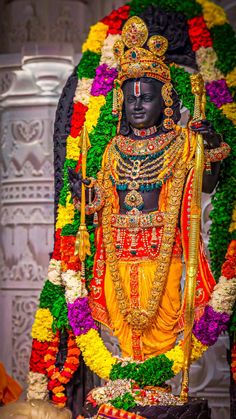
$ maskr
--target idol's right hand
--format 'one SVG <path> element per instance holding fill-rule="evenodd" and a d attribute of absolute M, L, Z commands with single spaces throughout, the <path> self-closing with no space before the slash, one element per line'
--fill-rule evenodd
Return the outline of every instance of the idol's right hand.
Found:
<path fill-rule="evenodd" d="M 76 173 L 74 169 L 68 168 L 68 172 L 70 187 L 72 198 L 79 198 L 77 199 L 81 200 L 81 194 L 82 184 L 83 182 L 85 186 L 89 186 L 92 180 L 84 178 L 83 180 L 81 172 Z"/>

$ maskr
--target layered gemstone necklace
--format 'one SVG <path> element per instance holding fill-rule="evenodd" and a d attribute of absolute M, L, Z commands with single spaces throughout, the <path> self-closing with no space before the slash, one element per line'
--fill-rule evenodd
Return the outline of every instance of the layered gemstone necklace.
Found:
<path fill-rule="evenodd" d="M 176 164 L 181 157 L 183 151 L 184 137 L 178 134 L 174 130 L 166 134 L 162 134 L 148 139 L 137 140 L 122 136 L 116 136 L 109 150 L 110 177 L 117 190 L 129 191 L 125 197 L 124 204 L 127 210 L 131 210 L 134 208 L 141 210 L 144 204 L 142 192 L 149 191 L 160 188 L 172 175 Z"/>

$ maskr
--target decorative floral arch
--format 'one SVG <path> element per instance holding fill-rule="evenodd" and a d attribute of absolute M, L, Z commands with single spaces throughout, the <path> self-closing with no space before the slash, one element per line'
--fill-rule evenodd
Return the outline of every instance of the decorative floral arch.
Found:
<path fill-rule="evenodd" d="M 166 11 L 183 13 L 187 19 L 189 37 L 196 56 L 196 62 L 206 84 L 207 98 L 206 115 L 216 131 L 222 134 L 225 140 L 231 147 L 231 153 L 222 167 L 220 182 L 212 199 L 211 225 L 209 246 L 213 271 L 216 277 L 221 276 L 203 315 L 194 326 L 192 360 L 197 359 L 210 345 L 214 344 L 219 334 L 226 329 L 232 310 L 236 288 L 235 270 L 236 254 L 235 226 L 236 220 L 235 198 L 236 148 L 236 104 L 234 100 L 236 88 L 236 45 L 234 32 L 228 22 L 224 10 L 207 0 L 132 0 L 91 27 L 89 35 L 82 48 L 83 56 L 77 68 L 78 81 L 73 102 L 73 110 L 70 122 L 70 131 L 66 143 L 66 154 L 63 171 L 63 183 L 58 204 L 54 249 L 45 284 L 40 297 L 40 303 L 32 330 L 33 343 L 30 364 L 28 398 L 47 398 L 51 389 L 53 401 L 62 406 L 66 404 L 65 384 L 69 382 L 78 366 L 78 355 L 80 350 L 87 365 L 102 378 L 116 379 L 121 378 L 133 379 L 141 385 L 150 384 L 150 372 L 155 369 L 156 373 L 151 375 L 152 385 L 160 385 L 181 370 L 183 361 L 182 342 L 165 354 L 148 360 L 140 364 L 121 363 L 108 352 L 99 336 L 89 308 L 88 299 L 89 282 L 92 277 L 93 259 L 95 251 L 94 240 L 94 227 L 89 219 L 88 226 L 92 248 L 92 255 L 86 261 L 87 283 L 83 283 L 80 278 L 80 260 L 74 254 L 75 238 L 79 225 L 79 214 L 73 205 L 69 188 L 68 168 L 79 169 L 80 163 L 79 137 L 85 122 L 92 146 L 88 154 L 87 168 L 88 176 L 95 176 L 101 165 L 102 156 L 108 142 L 116 133 L 117 120 L 112 114 L 112 91 L 117 72 L 116 64 L 112 51 L 113 44 L 120 36 L 123 22 L 133 15 L 140 15 L 150 4 Z M 194 101 L 191 91 L 189 74 L 181 67 L 174 64 L 170 66 L 173 84 L 184 105 L 193 113 Z M 55 366 L 60 331 L 68 329 L 68 354 L 63 370 L 59 371 Z M 234 329 L 236 321 L 234 316 L 232 322 Z"/>

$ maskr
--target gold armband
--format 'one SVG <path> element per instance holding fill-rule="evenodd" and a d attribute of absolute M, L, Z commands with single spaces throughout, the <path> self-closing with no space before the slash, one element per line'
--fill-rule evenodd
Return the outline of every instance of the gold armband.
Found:
<path fill-rule="evenodd" d="M 206 173 L 211 174 L 211 163 L 219 162 L 227 158 L 231 150 L 230 146 L 227 144 L 228 143 L 222 142 L 219 147 L 212 149 L 205 149 L 204 153 L 205 157 L 205 167 Z"/>

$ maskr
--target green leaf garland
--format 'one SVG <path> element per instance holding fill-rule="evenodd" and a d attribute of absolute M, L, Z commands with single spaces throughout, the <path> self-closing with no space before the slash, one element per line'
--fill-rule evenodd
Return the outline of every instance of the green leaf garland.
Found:
<path fill-rule="evenodd" d="M 134 397 L 128 392 L 127 392 L 121 396 L 119 396 L 112 400 L 110 402 L 111 405 L 118 409 L 122 409 L 126 410 L 134 408 L 136 405 L 136 403 Z"/>
<path fill-rule="evenodd" d="M 97 66 L 98 67 L 100 60 L 100 54 L 95 53 L 90 51 L 85 51 L 87 52 L 84 52 L 80 62 L 78 66 L 77 75 L 78 73 L 78 79 L 86 78 L 93 79 L 95 76 Z"/>
<path fill-rule="evenodd" d="M 66 292 L 63 286 L 55 285 L 48 280 L 46 280 L 42 291 L 40 297 L 40 301 L 39 308 L 45 308 L 49 309 L 53 317 L 53 324 L 52 326 L 53 332 L 56 332 L 56 329 L 63 329 L 69 327 L 67 307 L 64 293 Z"/>
<path fill-rule="evenodd" d="M 159 386 L 174 376 L 172 369 L 173 361 L 169 360 L 163 353 L 161 355 L 148 359 L 142 363 L 138 364 L 134 362 L 130 362 L 129 364 L 122 366 L 122 363 L 117 363 L 113 365 L 110 375 L 110 380 L 125 379 L 129 379 L 133 380 L 142 388 L 146 386 Z"/>
<path fill-rule="evenodd" d="M 211 34 L 213 42 L 213 46 L 218 58 L 216 65 L 225 75 L 236 67 L 236 39 L 234 31 L 230 24 L 226 23 L 224 25 L 220 25 L 214 26 L 211 30 Z"/>
<path fill-rule="evenodd" d="M 149 5 L 158 6 L 166 11 L 171 11 L 184 13 L 187 18 L 189 19 L 193 17 L 198 16 L 202 14 L 202 9 L 201 5 L 194 0 L 185 0 L 181 1 L 177 0 L 133 0 L 127 4 L 131 6 L 130 14 L 131 16 L 136 15 L 140 15 Z"/>

